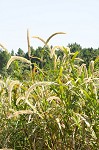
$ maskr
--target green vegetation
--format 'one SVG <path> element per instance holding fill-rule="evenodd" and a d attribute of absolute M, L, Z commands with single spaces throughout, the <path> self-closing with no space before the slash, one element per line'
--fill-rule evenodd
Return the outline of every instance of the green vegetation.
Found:
<path fill-rule="evenodd" d="M 83 49 L 76 43 L 67 45 L 68 47 L 57 46 L 53 47 L 48 45 L 49 40 L 54 36 L 58 34 L 65 34 L 61 32 L 56 33 L 52 35 L 45 41 L 39 37 L 35 37 L 42 41 L 44 44 L 43 48 L 39 47 L 35 51 L 30 45 L 29 38 L 29 34 L 27 31 L 28 49 L 28 53 L 25 54 L 20 48 L 16 55 L 12 50 L 11 54 L 7 55 L 7 61 L 1 56 L 6 55 L 7 51 L 1 51 L 0 58 L 2 58 L 3 62 L 1 66 L 0 93 L 0 148 L 11 148 L 17 150 L 87 150 L 99 150 L 99 49 L 95 50 L 91 48 L 89 49 Z"/>

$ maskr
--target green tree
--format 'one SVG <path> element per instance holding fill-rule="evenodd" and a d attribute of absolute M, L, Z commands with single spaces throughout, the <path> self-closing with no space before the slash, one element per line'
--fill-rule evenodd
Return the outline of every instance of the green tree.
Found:
<path fill-rule="evenodd" d="M 15 55 L 20 56 L 24 57 L 25 55 L 24 51 L 20 48 L 19 47 L 17 54 Z"/>
<path fill-rule="evenodd" d="M 11 55 L 12 56 L 14 56 L 14 50 L 12 48 Z"/>
<path fill-rule="evenodd" d="M 99 51 L 92 48 L 84 48 L 83 50 L 82 48 L 82 52 L 81 50 L 79 56 L 80 54 L 80 59 L 81 57 L 84 61 L 84 62 L 88 68 L 88 66 L 91 60 L 95 60 L 98 55 L 98 52 L 96 51 Z"/>
<path fill-rule="evenodd" d="M 9 55 L 11 54 L 6 51 L 4 51 L 0 50 L 0 74 L 4 76 L 7 76 L 6 65 L 11 55 Z"/>
<path fill-rule="evenodd" d="M 81 51 L 82 50 L 82 46 L 81 48 L 80 44 L 77 44 L 76 42 L 72 44 L 68 44 L 69 49 L 70 47 L 71 52 Z"/>

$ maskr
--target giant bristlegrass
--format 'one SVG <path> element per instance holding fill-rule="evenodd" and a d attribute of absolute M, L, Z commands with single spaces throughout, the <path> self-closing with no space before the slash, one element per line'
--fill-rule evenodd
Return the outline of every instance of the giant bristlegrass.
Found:
<path fill-rule="evenodd" d="M 10 78 L 8 78 L 4 81 L 0 79 L 0 148 L 11 148 L 17 150 L 87 150 L 98 150 L 99 146 L 98 144 L 99 142 L 99 78 L 97 75 L 97 71 L 99 74 L 99 70 L 95 70 L 95 65 L 97 62 L 97 60 L 90 62 L 88 70 L 85 63 L 83 65 L 83 59 L 77 58 L 78 52 L 72 54 L 68 47 L 56 46 L 52 48 L 48 45 L 49 40 L 56 34 L 63 34 L 63 32 L 57 32 L 59 33 L 52 34 L 46 41 L 39 37 L 38 36 L 34 37 L 40 39 L 44 44 L 44 51 L 47 45 L 49 49 L 50 49 L 48 53 L 53 63 L 52 68 L 49 69 L 45 68 L 40 69 L 35 63 L 33 67 L 37 67 L 38 71 L 34 73 L 33 70 L 30 70 L 32 81 L 24 81 L 21 83 L 17 80 L 13 80 Z M 9 68 L 11 63 L 16 60 L 22 61 L 27 64 L 31 67 L 32 64 L 31 59 L 31 53 L 29 35 L 29 31 L 27 32 L 28 48 L 28 52 L 29 60 L 18 56 L 12 56 L 10 60 L 8 61 L 7 68 Z M 64 54 L 62 60 L 57 55 L 57 50 L 61 50 Z M 78 63 L 82 61 L 82 64 Z"/>

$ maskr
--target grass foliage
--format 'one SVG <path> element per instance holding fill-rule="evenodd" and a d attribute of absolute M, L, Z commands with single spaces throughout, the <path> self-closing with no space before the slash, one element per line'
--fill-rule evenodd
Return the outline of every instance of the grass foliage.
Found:
<path fill-rule="evenodd" d="M 21 82 L 17 80 L 14 80 L 10 77 L 6 79 L 1 79 L 0 82 L 0 148 L 20 150 L 88 150 L 98 150 L 99 146 L 99 89 L 99 70 L 95 70 L 95 64 L 98 61 L 91 61 L 88 69 L 86 68 L 86 64 L 83 64 L 83 60 L 77 58 L 78 52 L 72 53 L 69 48 L 57 46 L 51 49 L 49 55 L 52 60 L 53 64 L 51 68 L 46 69 L 44 68 L 40 69 L 36 64 L 32 64 L 31 59 L 30 45 L 29 36 L 29 32 L 27 32 L 28 44 L 28 53 L 30 60 L 27 60 L 18 56 L 12 56 L 10 60 L 8 61 L 7 68 L 9 68 L 11 63 L 16 60 L 21 60 L 26 63 L 30 66 L 30 73 L 31 79 L 28 81 L 24 80 Z M 56 53 L 59 48 L 64 54 L 62 60 L 58 57 Z M 56 33 L 51 36 L 43 43 L 47 44 L 52 37 L 59 33 Z M 31 68 L 31 65 L 34 65 L 34 69 Z M 36 37 L 41 40 L 44 41 L 42 38 Z M 59 34 L 63 34 L 61 31 Z M 34 71 L 36 67 L 37 71 Z"/>

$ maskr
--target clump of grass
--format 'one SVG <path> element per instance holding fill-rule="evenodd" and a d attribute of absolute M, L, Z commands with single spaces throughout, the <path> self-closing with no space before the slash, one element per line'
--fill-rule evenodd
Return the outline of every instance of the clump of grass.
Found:
<path fill-rule="evenodd" d="M 98 122 L 99 110 L 99 79 L 95 73 L 95 65 L 96 61 L 91 61 L 88 70 L 85 64 L 81 64 L 77 63 L 80 61 L 84 62 L 79 58 L 77 58 L 78 52 L 74 53 L 71 53 L 70 49 L 66 47 L 55 46 L 54 48 L 50 49 L 49 55 L 53 61 L 53 65 L 51 69 L 43 68 L 41 69 L 37 66 L 39 73 L 36 73 L 33 81 L 24 81 L 21 83 L 18 81 L 13 81 L 8 78 L 6 81 L 0 80 L 0 99 L 1 97 L 0 106 L 0 116 L 1 114 L 0 122 L 1 120 L 0 129 L 0 148 L 4 147 L 8 149 L 8 148 L 24 150 L 26 149 L 31 150 L 67 150 L 74 149 L 72 150 L 83 149 L 92 149 L 97 150 L 99 146 L 98 144 L 99 128 Z M 14 56 L 8 61 L 7 68 L 9 68 L 11 63 L 15 60 L 19 60 L 29 64 L 31 67 L 31 61 L 18 56 Z M 58 34 L 63 34 L 62 32 L 58 32 L 51 35 L 46 41 L 38 37 L 35 37 L 40 40 L 47 46 L 50 39 L 54 36 Z M 30 58 L 35 56 L 31 56 L 29 37 L 29 33 L 27 30 L 28 50 L 28 54 Z M 63 56 L 62 60 L 58 57 L 56 52 L 58 48 L 63 52 Z"/>

